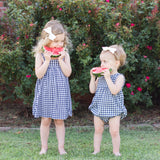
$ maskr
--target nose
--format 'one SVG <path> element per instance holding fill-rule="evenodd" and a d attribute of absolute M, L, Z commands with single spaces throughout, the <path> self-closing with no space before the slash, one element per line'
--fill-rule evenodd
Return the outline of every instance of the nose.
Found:
<path fill-rule="evenodd" d="M 101 63 L 101 67 L 104 67 L 104 63 L 102 61 Z"/>

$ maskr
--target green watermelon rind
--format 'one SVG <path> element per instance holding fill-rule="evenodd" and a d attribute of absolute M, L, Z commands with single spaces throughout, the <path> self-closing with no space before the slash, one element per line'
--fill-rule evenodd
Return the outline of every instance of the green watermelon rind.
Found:
<path fill-rule="evenodd" d="M 44 47 L 41 48 L 43 52 L 45 51 Z"/>
<path fill-rule="evenodd" d="M 60 54 L 58 55 L 51 55 L 51 58 L 56 58 L 62 55 Z"/>
<path fill-rule="evenodd" d="M 96 77 L 100 77 L 104 75 L 101 75 L 105 72 L 97 73 L 92 72 L 92 74 L 96 76 Z M 112 70 L 110 67 L 109 71 L 111 72 Z"/>
<path fill-rule="evenodd" d="M 100 73 L 91 73 L 97 77 L 99 77 L 104 76 L 100 74 L 102 74 L 102 72 Z"/>

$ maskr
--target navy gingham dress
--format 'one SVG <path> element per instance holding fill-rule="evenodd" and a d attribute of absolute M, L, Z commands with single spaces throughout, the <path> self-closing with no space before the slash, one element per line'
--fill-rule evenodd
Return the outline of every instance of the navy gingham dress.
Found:
<path fill-rule="evenodd" d="M 92 101 L 92 102 L 89 107 L 89 110 L 96 116 L 100 117 L 103 121 L 108 122 L 110 118 L 112 118 L 116 116 L 121 116 L 121 120 L 122 119 L 127 116 L 127 111 L 124 105 L 124 96 L 122 90 L 121 88 L 121 90 L 118 94 L 114 95 L 111 93 L 109 89 L 106 81 L 104 77 L 104 76 L 100 77 L 99 76 L 97 87 L 97 89 Z M 113 75 L 111 75 L 111 79 L 114 84 L 117 78 L 120 74 L 121 73 L 117 73 Z"/>
<path fill-rule="evenodd" d="M 60 67 L 58 60 L 51 60 L 49 64 L 48 68 L 45 74 L 41 79 L 37 79 L 35 90 L 35 95 L 33 103 L 33 107 L 32 112 L 35 118 L 44 117 L 55 119 L 61 119 L 63 120 L 68 118 L 68 116 L 72 116 L 72 107 L 70 91 L 69 83 L 68 78 L 63 73 Z M 43 58 L 45 59 L 43 55 L 42 53 Z"/>

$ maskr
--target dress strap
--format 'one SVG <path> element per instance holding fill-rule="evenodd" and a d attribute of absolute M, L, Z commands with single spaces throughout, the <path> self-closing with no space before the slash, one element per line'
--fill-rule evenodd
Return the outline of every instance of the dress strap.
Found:
<path fill-rule="evenodd" d="M 45 61 L 45 58 L 43 53 L 41 53 L 42 56 L 44 61 Z"/>

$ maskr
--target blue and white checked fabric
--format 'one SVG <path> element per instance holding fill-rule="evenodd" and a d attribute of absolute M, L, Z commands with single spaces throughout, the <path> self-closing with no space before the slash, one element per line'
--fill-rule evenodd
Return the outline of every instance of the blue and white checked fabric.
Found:
<path fill-rule="evenodd" d="M 35 90 L 35 96 L 34 98 L 32 112 L 35 118 L 41 117 L 45 117 L 55 119 L 67 119 L 68 116 L 72 116 L 72 105 L 71 100 L 70 89 L 69 84 L 68 77 L 64 76 L 64 75 L 60 67 L 58 60 L 51 60 L 47 70 L 43 78 L 39 79 L 37 79 Z"/>
<path fill-rule="evenodd" d="M 103 75 L 102 77 L 99 78 L 96 92 L 93 98 L 92 102 L 89 107 L 89 110 L 96 116 L 100 117 L 103 121 L 107 122 L 110 118 L 117 116 L 121 116 L 121 120 L 122 119 L 127 116 L 127 111 L 124 105 L 124 96 L 122 90 L 121 88 L 121 90 L 117 95 L 113 95 L 110 91 L 107 84 L 105 79 Z M 120 74 L 121 73 L 115 73 L 117 74 L 111 75 L 111 78 L 113 82 L 114 84 L 117 78 Z"/>

